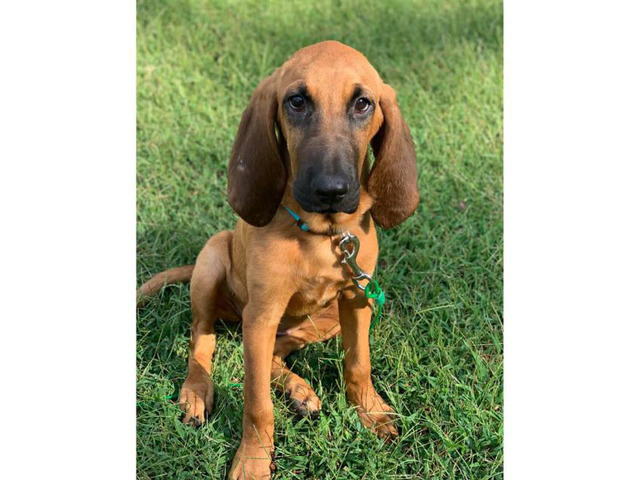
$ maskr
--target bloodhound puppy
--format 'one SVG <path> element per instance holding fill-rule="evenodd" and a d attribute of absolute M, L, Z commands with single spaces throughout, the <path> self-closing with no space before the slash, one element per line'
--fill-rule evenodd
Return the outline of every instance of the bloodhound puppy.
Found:
<path fill-rule="evenodd" d="M 199 425 L 213 406 L 214 389 L 211 377 L 211 363 L 216 341 L 214 327 L 216 319 L 242 322 L 245 365 L 243 435 L 228 478 L 269 478 L 272 468 L 274 421 L 270 384 L 289 395 L 297 413 L 310 416 L 321 409 L 321 401 L 307 382 L 286 367 L 286 355 L 310 343 L 328 340 L 341 332 L 345 354 L 344 375 L 347 395 L 364 425 L 383 438 L 398 435 L 392 418 L 395 413 L 375 391 L 371 378 L 369 331 L 372 309 L 370 300 L 352 283 L 353 272 L 342 263 L 343 254 L 338 245 L 345 231 L 360 239 L 358 263 L 364 272 L 373 273 L 379 255 L 375 224 L 386 229 L 404 221 L 417 209 L 418 197 L 416 156 L 410 133 L 398 107 L 394 90 L 384 83 L 362 53 L 331 40 L 302 48 L 258 85 L 240 122 L 228 167 L 228 202 L 241 218 L 233 231 L 223 231 L 211 237 L 198 256 L 195 266 L 179 267 L 157 275 L 139 289 L 140 300 L 158 290 L 166 283 L 191 281 L 192 326 L 187 376 L 178 399 L 185 413 L 184 422 Z M 376 159 L 370 171 L 367 158 L 369 144 Z"/>

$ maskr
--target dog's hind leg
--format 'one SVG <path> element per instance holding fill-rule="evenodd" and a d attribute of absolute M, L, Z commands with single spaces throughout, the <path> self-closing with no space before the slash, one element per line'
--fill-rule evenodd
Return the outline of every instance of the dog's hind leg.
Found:
<path fill-rule="evenodd" d="M 191 299 L 192 319 L 190 347 L 187 377 L 182 387 L 179 400 L 182 409 L 185 413 L 183 422 L 199 426 L 205 419 L 205 413 L 211 412 L 213 405 L 213 383 L 211 377 L 211 363 L 216 343 L 214 327 L 215 320 L 221 315 L 216 305 L 220 303 L 220 295 L 226 295 L 226 274 L 230 261 L 229 252 L 232 232 L 224 231 L 212 237 L 207 243 L 198 256 L 191 280 Z"/>
<path fill-rule="evenodd" d="M 272 363 L 271 378 L 273 386 L 288 396 L 296 413 L 301 416 L 317 414 L 321 408 L 321 402 L 316 393 L 305 380 L 290 370 L 285 363 L 285 358 L 293 351 L 301 349 L 308 344 L 327 340 L 340 333 L 337 304 L 318 314 L 310 317 L 294 327 L 285 330 L 279 333 L 276 339 Z"/>

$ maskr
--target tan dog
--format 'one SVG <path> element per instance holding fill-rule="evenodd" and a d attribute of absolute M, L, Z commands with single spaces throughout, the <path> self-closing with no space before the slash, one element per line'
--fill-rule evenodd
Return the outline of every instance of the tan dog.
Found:
<path fill-rule="evenodd" d="M 361 422 L 381 436 L 396 436 L 391 409 L 376 392 L 372 384 L 369 347 L 370 301 L 351 283 L 352 272 L 340 262 L 342 255 L 338 245 L 345 230 L 360 238 L 359 264 L 364 271 L 372 274 L 377 263 L 378 246 L 374 222 L 385 228 L 396 226 L 413 213 L 418 203 L 416 159 L 410 134 L 400 112 L 393 89 L 384 83 L 363 54 L 337 42 L 327 41 L 301 49 L 257 87 L 244 114 L 237 133 L 228 170 L 228 201 L 241 218 L 234 231 L 224 231 L 212 237 L 198 256 L 195 267 L 182 267 L 159 274 L 141 287 L 139 299 L 156 291 L 166 283 L 191 280 L 191 298 L 193 318 L 188 374 L 178 399 L 185 413 L 184 422 L 199 424 L 213 405 L 211 362 L 215 346 L 214 324 L 217 318 L 242 322 L 245 365 L 243 435 L 228 478 L 267 478 L 271 475 L 274 423 L 269 384 L 287 393 L 299 414 L 311 414 L 321 409 L 321 401 L 306 381 L 288 369 L 284 361 L 288 354 L 310 343 L 326 340 L 342 332 L 345 355 L 344 376 L 348 398 L 357 409 Z M 376 158 L 370 174 L 366 159 L 369 144 Z M 285 207 L 302 217 L 297 224 Z M 298 228 L 303 221 L 310 231 Z"/>

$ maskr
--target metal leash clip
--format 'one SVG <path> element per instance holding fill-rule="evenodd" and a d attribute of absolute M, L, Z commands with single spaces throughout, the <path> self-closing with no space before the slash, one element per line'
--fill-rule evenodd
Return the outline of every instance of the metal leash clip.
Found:
<path fill-rule="evenodd" d="M 365 292 L 366 287 L 359 282 L 361 280 L 367 280 L 369 283 L 372 282 L 372 277 L 368 274 L 361 270 L 356 261 L 360 243 L 358 237 L 347 232 L 345 232 L 341 240 L 339 246 L 344 256 L 341 263 L 349 266 L 353 272 L 352 279 L 353 283 L 360 289 Z M 351 250 L 349 250 L 349 246 L 351 246 Z"/>

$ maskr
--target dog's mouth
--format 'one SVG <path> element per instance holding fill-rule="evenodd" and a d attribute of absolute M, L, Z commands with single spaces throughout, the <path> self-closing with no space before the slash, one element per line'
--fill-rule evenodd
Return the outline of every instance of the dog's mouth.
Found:
<path fill-rule="evenodd" d="M 340 208 L 331 206 L 325 209 L 319 211 L 318 213 L 324 214 L 328 216 L 333 216 L 331 215 L 342 213 L 351 214 L 355 212 L 357 209 L 358 205 L 357 203 L 352 207 L 346 208 Z"/>
<path fill-rule="evenodd" d="M 323 215 L 328 218 L 338 214 L 352 214 L 356 212 L 358 207 L 358 202 L 353 202 L 348 205 L 338 205 L 308 204 L 306 205 L 298 199 L 296 199 L 301 206 L 304 211 L 311 213 L 315 213 Z"/>
<path fill-rule="evenodd" d="M 338 214 L 352 214 L 357 211 L 359 204 L 359 187 L 350 191 L 349 194 L 339 200 L 328 200 L 320 198 L 314 195 L 310 195 L 306 192 L 296 188 L 294 184 L 293 195 L 295 199 L 304 211 L 324 215 L 328 217 Z"/>

